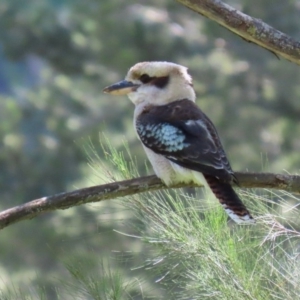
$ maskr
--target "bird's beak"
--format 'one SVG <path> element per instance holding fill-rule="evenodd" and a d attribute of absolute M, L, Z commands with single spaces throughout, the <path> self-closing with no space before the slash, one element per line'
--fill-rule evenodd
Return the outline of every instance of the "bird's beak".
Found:
<path fill-rule="evenodd" d="M 126 95 L 131 92 L 136 90 L 140 85 L 126 80 L 124 80 L 119 82 L 118 82 L 109 86 L 104 88 L 103 91 L 104 93 L 108 93 L 114 95 Z"/>

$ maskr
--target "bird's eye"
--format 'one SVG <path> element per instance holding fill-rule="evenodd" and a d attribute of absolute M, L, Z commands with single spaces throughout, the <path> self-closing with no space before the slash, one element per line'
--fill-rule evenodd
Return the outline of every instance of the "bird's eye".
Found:
<path fill-rule="evenodd" d="M 145 74 L 142 74 L 139 79 L 140 79 L 141 82 L 145 84 L 150 82 L 152 79 L 149 75 Z"/>

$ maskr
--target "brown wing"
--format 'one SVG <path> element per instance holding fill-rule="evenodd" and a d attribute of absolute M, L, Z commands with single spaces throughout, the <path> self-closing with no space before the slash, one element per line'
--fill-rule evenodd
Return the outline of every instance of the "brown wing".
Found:
<path fill-rule="evenodd" d="M 185 100 L 179 100 L 163 106 L 149 106 L 141 113 L 136 122 L 137 131 L 143 144 L 155 152 L 163 155 L 173 162 L 181 166 L 206 174 L 214 176 L 224 181 L 229 182 L 234 180 L 234 174 L 227 159 L 215 127 L 205 114 L 192 101 L 184 99 Z"/>

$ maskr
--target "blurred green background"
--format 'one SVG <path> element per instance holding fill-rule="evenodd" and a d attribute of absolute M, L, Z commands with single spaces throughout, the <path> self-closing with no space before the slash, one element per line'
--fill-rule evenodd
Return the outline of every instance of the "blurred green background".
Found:
<path fill-rule="evenodd" d="M 102 93 L 103 87 L 123 78 L 130 67 L 137 62 L 147 60 L 168 60 L 187 66 L 193 78 L 199 105 L 216 125 L 234 170 L 282 172 L 298 173 L 300 164 L 300 84 L 299 67 L 277 57 L 271 53 L 245 41 L 219 26 L 171 0 L 126 1 L 118 0 L 26 0 L 0 0 L 0 168 L 1 210 L 44 196 L 101 183 L 101 169 L 97 175 L 88 165 L 86 149 L 90 143 L 100 148 L 99 132 L 104 132 L 115 148 L 122 149 L 124 138 L 128 141 L 132 154 L 136 159 L 141 174 L 145 174 L 145 156 L 132 128 L 133 105 L 124 97 L 114 98 Z M 60 282 L 69 276 L 63 262 L 71 256 L 75 260 L 88 259 L 96 269 L 99 258 L 108 256 L 112 267 L 120 270 L 124 276 L 130 278 L 142 276 L 142 271 L 130 271 L 131 267 L 137 266 L 142 262 L 141 245 L 137 240 L 116 233 L 112 229 L 124 228 L 124 221 L 132 217 L 130 211 L 114 201 L 110 203 L 94 204 L 52 213 L 13 225 L 1 231 L 0 242 L 0 288 L 4 291 L 9 288 L 38 290 L 41 286 L 49 299 L 57 299 L 56 292 Z M 245 13 L 261 19 L 296 39 L 300 40 L 300 1 L 262 0 L 227 1 Z M 163 295 L 164 291 L 150 279 L 152 294 Z M 137 291 L 132 289 L 132 299 L 143 299 Z M 61 299 L 74 299 L 61 291 Z M 113 250 L 119 252 L 121 257 L 110 257 Z"/>

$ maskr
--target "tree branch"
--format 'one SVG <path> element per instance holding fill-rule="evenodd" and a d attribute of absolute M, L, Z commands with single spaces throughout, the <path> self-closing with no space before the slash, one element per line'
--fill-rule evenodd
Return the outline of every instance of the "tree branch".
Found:
<path fill-rule="evenodd" d="M 34 200 L 24 204 L 6 210 L 0 213 L 0 230 L 14 223 L 27 219 L 31 219 L 46 212 L 52 211 L 60 209 L 65 209 L 87 203 L 96 202 L 127 196 L 135 194 L 167 188 L 155 175 L 152 176 L 142 177 L 134 179 L 111 183 L 77 190 L 70 192 L 59 194 Z M 300 194 L 300 176 L 292 175 L 286 175 L 266 173 L 240 173 L 235 173 L 239 183 L 239 187 L 248 188 L 271 188 L 283 190 Z M 196 185 L 184 184 L 178 184 L 169 188 L 196 187 Z"/>
<path fill-rule="evenodd" d="M 249 16 L 239 11 L 227 4 L 226 4 L 219 0 L 177 0 L 178 2 L 196 12 L 214 21 L 238 35 L 247 41 L 252 42 L 290 61 L 300 65 L 300 43 L 287 35 L 279 31 L 260 20 Z"/>

